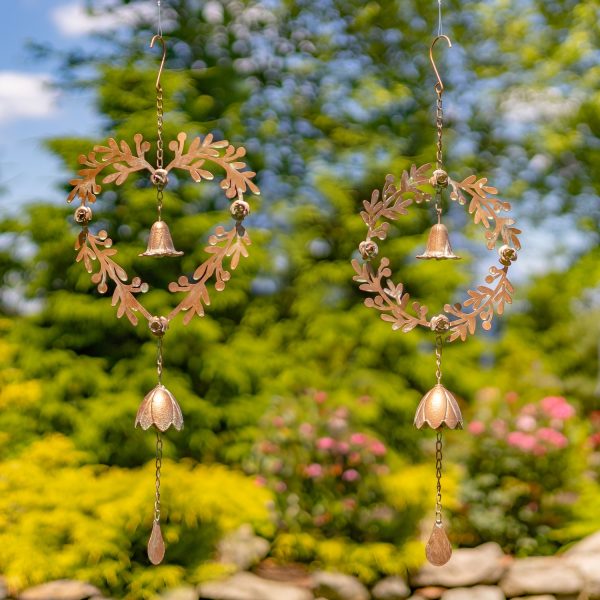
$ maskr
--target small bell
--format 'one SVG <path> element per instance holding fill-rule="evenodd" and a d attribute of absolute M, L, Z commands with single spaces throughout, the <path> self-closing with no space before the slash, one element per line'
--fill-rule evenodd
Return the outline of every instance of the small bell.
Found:
<path fill-rule="evenodd" d="M 457 402 L 453 394 L 440 383 L 438 383 L 424 395 L 417 409 L 414 421 L 415 426 L 420 430 L 425 424 L 435 430 L 445 426 L 451 429 L 462 429 L 463 424 L 463 420 L 461 412 Z"/>
<path fill-rule="evenodd" d="M 166 222 L 160 220 L 153 223 L 148 240 L 147 251 L 138 255 L 145 257 L 171 257 L 183 255 L 183 252 L 175 250 L 173 242 L 169 228 Z"/>
<path fill-rule="evenodd" d="M 425 253 L 415 257 L 418 259 L 434 259 L 438 260 L 445 259 L 451 259 L 456 260 L 462 258 L 454 254 L 450 243 L 448 230 L 444 224 L 440 223 L 433 226 L 429 234 L 428 240 Z"/>

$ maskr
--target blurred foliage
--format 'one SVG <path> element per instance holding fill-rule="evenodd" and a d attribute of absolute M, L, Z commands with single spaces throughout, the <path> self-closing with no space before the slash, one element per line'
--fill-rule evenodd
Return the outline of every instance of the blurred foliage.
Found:
<path fill-rule="evenodd" d="M 273 535 L 273 521 L 266 505 L 271 502 L 270 494 L 242 475 L 234 473 L 222 466 L 193 465 L 188 461 L 166 461 L 161 491 L 164 502 L 162 513 L 163 532 L 171 557 L 169 563 L 150 570 L 144 565 L 148 530 L 153 516 L 146 510 L 152 499 L 153 465 L 141 469 L 126 469 L 89 464 L 89 457 L 61 434 L 50 434 L 34 442 L 16 458 L 3 461 L 0 485 L 0 543 L 3 549 L 2 567 L 10 586 L 16 589 L 69 575 L 116 591 L 128 590 L 127 598 L 149 598 L 166 586 L 175 587 L 184 581 L 197 582 L 199 575 L 210 576 L 206 563 L 210 562 L 216 541 L 222 534 L 248 522 L 265 535 Z M 225 572 L 223 565 L 214 565 L 213 576 Z"/>
<path fill-rule="evenodd" d="M 433 439 L 412 428 L 414 409 L 433 378 L 432 340 L 424 332 L 401 336 L 362 307 L 362 295 L 352 283 L 351 259 L 364 232 L 356 209 L 385 176 L 434 157 L 433 80 L 427 50 L 438 6 L 424 12 L 422 2 L 312 0 L 275 2 L 172 0 L 164 10 L 169 57 L 165 74 L 165 138 L 209 133 L 247 147 L 250 168 L 259 172 L 262 200 L 253 199 L 248 228 L 254 244 L 222 294 L 215 295 L 207 315 L 186 327 L 174 322 L 165 341 L 165 383 L 181 403 L 186 423 L 184 431 L 166 435 L 164 479 L 168 550 L 164 566 L 149 570 L 143 548 L 151 520 L 153 436 L 132 430 L 136 407 L 155 382 L 155 342 L 145 328 L 118 321 L 107 298 L 100 299 L 81 265 L 74 263 L 72 209 L 38 202 L 0 221 L 0 311 L 0 470 L 10 475 L 0 481 L 1 570 L 17 588 L 54 577 L 85 577 L 117 596 L 146 597 L 163 586 L 225 572 L 211 560 L 220 534 L 246 521 L 274 542 L 272 556 L 352 572 L 369 582 L 382 573 L 398 573 L 422 561 L 419 521 L 434 514 Z M 487 175 L 519 208 L 518 218 L 541 222 L 556 242 L 540 262 L 562 268 L 534 278 L 497 331 L 444 351 L 444 382 L 466 406 L 491 380 L 503 393 L 517 392 L 522 406 L 564 394 L 579 413 L 570 421 L 567 447 L 538 457 L 486 433 L 459 447 L 468 436 L 450 433 L 447 456 L 464 462 L 463 473 L 450 471 L 444 487 L 465 545 L 496 538 L 518 553 L 549 552 L 600 525 L 594 510 L 600 492 L 584 419 L 597 405 L 598 286 L 598 127 L 597 6 L 595 1 L 490 0 L 445 3 L 446 27 L 456 44 L 439 59 L 445 67 L 448 167 L 457 178 L 476 170 Z M 196 184 L 173 177 L 166 191 L 163 213 L 183 258 L 156 262 L 138 258 L 155 215 L 155 193 L 147 178 L 139 176 L 120 188 L 106 186 L 95 207 L 94 229 L 106 228 L 117 244 L 121 265 L 153 285 L 142 301 L 156 315 L 174 304 L 166 285 L 201 262 L 208 233 L 228 219 L 228 204 L 215 183 Z M 146 47 L 156 25 L 142 20 L 107 37 L 104 57 L 90 58 L 84 48 L 66 57 L 62 77 L 93 89 L 107 128 L 95 139 L 54 139 L 47 145 L 74 174 L 78 156 L 109 136 L 131 141 L 137 131 L 154 140 L 154 81 L 158 55 Z M 469 263 L 415 265 L 433 215 L 416 209 L 390 234 L 385 251 L 415 296 L 436 311 L 470 281 Z M 385 446 L 385 457 L 362 449 L 360 469 L 314 445 L 322 438 L 349 444 L 354 433 Z M 357 514 L 368 515 L 374 501 L 394 514 L 389 524 L 347 518 L 343 500 L 355 501 Z M 343 468 L 340 477 L 330 474 L 326 490 L 305 474 L 312 464 Z M 265 444 L 284 444 L 282 471 L 274 474 Z M 584 243 L 557 262 L 575 225 Z M 335 436 L 326 427 L 341 409 L 349 427 Z M 450 206 L 445 221 L 456 230 L 466 221 L 458 207 Z M 558 482 L 549 477 L 550 459 L 569 465 Z M 315 389 L 328 395 L 325 415 L 311 403 Z M 525 512 L 533 491 L 544 510 L 538 517 Z M 338 480 L 352 467 L 369 485 Z M 315 429 L 310 445 L 298 428 L 305 422 Z M 558 509 L 551 499 L 564 493 L 574 501 Z M 242 469 L 265 478 L 265 488 L 240 473 Z M 286 513 L 291 494 L 297 496 L 298 515 Z M 512 404 L 504 420 L 519 418 Z M 492 408 L 503 415 L 501 395 Z M 490 465 L 487 448 L 500 458 Z M 314 521 L 329 511 L 331 522 Z M 145 0 L 115 3 L 144 6 Z"/>
<path fill-rule="evenodd" d="M 466 471 L 461 493 L 462 504 L 454 521 L 459 539 L 470 545 L 493 539 L 503 546 L 505 551 L 515 555 L 550 554 L 557 550 L 563 541 L 557 533 L 574 518 L 573 507 L 587 456 L 583 446 L 587 439 L 582 433 L 582 425 L 575 422 L 575 408 L 561 396 L 548 396 L 537 402 L 519 403 L 518 395 L 513 392 L 503 396 L 496 390 L 489 388 L 480 393 L 477 399 L 477 412 L 468 425 L 470 436 L 464 463 Z"/>

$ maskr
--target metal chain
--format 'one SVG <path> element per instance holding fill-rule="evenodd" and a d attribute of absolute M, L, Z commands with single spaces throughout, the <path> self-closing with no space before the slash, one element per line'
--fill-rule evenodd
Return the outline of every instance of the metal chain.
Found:
<path fill-rule="evenodd" d="M 443 108 L 442 97 L 443 89 L 436 85 L 437 100 L 436 105 L 436 118 L 437 140 L 436 148 L 437 148 L 436 156 L 437 166 L 436 165 L 437 170 L 443 170 Z M 441 188 L 437 188 L 435 207 L 438 218 L 438 225 L 441 221 L 441 215 L 442 211 L 441 206 Z"/>
<path fill-rule="evenodd" d="M 443 454 L 442 453 L 442 431 L 437 431 L 436 450 L 436 471 L 437 489 L 435 513 L 436 515 L 436 524 L 440 525 L 442 522 L 442 496 L 441 489 L 442 467 Z"/>
<path fill-rule="evenodd" d="M 158 384 L 162 384 L 163 361 L 162 346 L 162 337 L 159 337 L 157 341 L 157 364 Z"/>
<path fill-rule="evenodd" d="M 162 439 L 158 430 L 156 433 L 157 437 L 156 442 L 156 461 L 155 484 L 154 521 L 159 523 L 160 519 L 160 501 L 161 497 L 160 492 L 162 457 Z"/>
<path fill-rule="evenodd" d="M 163 123 L 163 116 L 164 112 L 163 99 L 163 90 L 162 86 L 159 82 L 156 87 L 157 93 L 156 101 L 157 117 L 157 144 L 156 167 L 157 170 L 162 170 L 164 165 Z M 163 202 L 163 191 L 164 185 L 160 180 L 157 184 L 157 199 L 158 219 L 160 222 Z"/>
<path fill-rule="evenodd" d="M 442 376 L 442 350 L 443 346 L 442 337 L 438 335 L 436 338 L 436 348 L 435 352 L 436 360 L 436 373 L 437 383 L 440 384 Z"/>
<path fill-rule="evenodd" d="M 436 118 L 437 138 L 437 142 L 436 146 L 437 150 L 436 156 L 437 162 L 437 169 L 443 169 L 443 107 L 442 96 L 443 90 L 436 86 L 437 99 L 436 104 Z"/>

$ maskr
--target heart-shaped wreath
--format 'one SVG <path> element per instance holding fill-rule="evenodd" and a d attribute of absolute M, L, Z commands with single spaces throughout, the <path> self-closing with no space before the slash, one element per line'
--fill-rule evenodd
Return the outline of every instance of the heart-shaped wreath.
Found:
<path fill-rule="evenodd" d="M 180 131 L 176 141 L 170 142 L 169 148 L 175 155 L 163 170 L 155 168 L 144 158 L 152 145 L 139 134 L 134 135 L 135 154 L 126 140 L 118 142 L 111 138 L 106 146 L 95 146 L 89 154 L 79 156 L 79 163 L 85 167 L 78 171 L 79 177 L 69 181 L 73 188 L 68 197 L 68 203 L 78 197 L 80 205 L 75 212 L 75 221 L 83 226 L 74 248 L 78 251 L 76 260 L 84 264 L 101 294 L 108 292 L 108 280 L 112 281 L 115 287 L 111 304 L 117 307 L 117 317 L 126 316 L 134 326 L 138 323 L 137 312 L 147 319 L 152 330 L 165 328 L 178 313 L 185 312 L 184 323 L 188 324 L 194 315 L 204 316 L 204 307 L 210 304 L 208 285 L 211 278 L 215 278 L 214 288 L 222 292 L 241 258 L 247 256 L 250 239 L 241 221 L 249 214 L 249 206 L 243 198 L 244 192 L 260 193 L 258 186 L 252 181 L 256 172 L 244 170 L 247 164 L 241 160 L 246 154 L 245 148 L 232 146 L 227 140 L 215 141 L 211 133 L 202 138 L 195 137 L 185 152 L 186 133 Z M 87 229 L 93 215 L 88 203 L 94 203 L 102 188 L 96 178 L 111 165 L 114 170 L 103 177 L 102 183 L 121 185 L 134 172 L 148 171 L 154 184 L 164 185 L 171 169 L 187 170 L 195 182 L 214 179 L 213 173 L 208 169 L 207 162 L 222 168 L 226 175 L 219 185 L 232 202 L 230 209 L 236 223 L 229 229 L 219 226 L 209 238 L 205 251 L 209 254 L 207 260 L 198 266 L 190 278 L 184 275 L 168 285 L 169 292 L 185 292 L 184 299 L 165 317 L 154 317 L 135 296 L 150 289 L 148 285 L 135 276 L 130 282 L 126 272 L 115 260 L 116 251 L 106 231 L 102 230 L 95 235 Z M 97 271 L 92 261 L 97 261 Z"/>
<path fill-rule="evenodd" d="M 517 259 L 517 252 L 521 247 L 518 236 L 522 232 L 513 226 L 516 220 L 501 214 L 511 210 L 511 204 L 494 197 L 498 193 L 496 188 L 488 185 L 488 180 L 471 175 L 460 182 L 455 181 L 448 177 L 444 171 L 436 171 L 430 177 L 431 165 L 427 164 L 403 172 L 398 186 L 392 174 L 387 176 L 382 192 L 373 190 L 370 201 L 365 200 L 360 214 L 368 230 L 366 238 L 359 246 L 359 251 L 365 262 L 352 261 L 356 275 L 352 278 L 360 284 L 360 289 L 370 294 L 364 301 L 366 306 L 378 310 L 383 320 L 392 323 L 392 329 L 408 332 L 420 325 L 439 334 L 448 332 L 447 341 L 465 340 L 469 334 L 474 334 L 479 320 L 483 329 L 490 330 L 495 314 L 502 315 L 506 303 L 512 303 L 513 287 L 507 276 L 510 264 Z M 418 204 L 432 200 L 432 195 L 429 191 L 432 185 L 438 188 L 451 187 L 450 199 L 464 206 L 467 202 L 465 195 L 471 196 L 467 211 L 472 215 L 475 224 L 480 224 L 485 230 L 488 250 L 494 250 L 499 239 L 504 243 L 498 250 L 500 266 L 491 266 L 485 280 L 486 284 L 467 291 L 468 299 L 461 303 L 445 304 L 443 313 L 427 319 L 428 307 L 418 302 L 412 302 L 412 314 L 409 308 L 410 295 L 405 291 L 402 283 L 395 284 L 391 279 L 390 259 L 383 257 L 375 271 L 371 263 L 378 254 L 379 248 L 373 239 L 386 240 L 390 222 L 408 214 L 408 207 L 414 202 Z"/>

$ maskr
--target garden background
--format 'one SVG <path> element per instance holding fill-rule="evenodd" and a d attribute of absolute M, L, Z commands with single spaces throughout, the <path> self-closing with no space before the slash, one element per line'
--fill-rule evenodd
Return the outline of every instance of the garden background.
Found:
<path fill-rule="evenodd" d="M 4 192 L 0 225 L 0 571 L 15 590 L 60 577 L 88 580 L 116 597 L 141 598 L 185 580 L 194 584 L 228 572 L 214 557 L 217 540 L 246 522 L 271 542 L 270 561 L 347 571 L 369 584 L 383 574 L 404 573 L 423 561 L 423 537 L 434 515 L 434 436 L 412 428 L 415 406 L 433 381 L 432 339 L 426 334 L 401 335 L 363 306 L 350 263 L 364 234 L 358 208 L 387 175 L 434 158 L 434 90 L 428 48 L 437 24 L 437 4 L 410 0 L 207 0 L 163 1 L 168 54 L 165 76 L 165 138 L 209 133 L 245 146 L 263 194 L 252 202 L 250 253 L 202 320 L 173 324 L 165 342 L 165 383 L 183 406 L 185 430 L 166 434 L 163 482 L 163 528 L 168 548 L 164 565 L 149 569 L 144 550 L 152 519 L 154 437 L 132 427 L 137 406 L 155 382 L 155 343 L 145 326 L 117 320 L 108 298 L 100 298 L 81 264 L 75 264 L 73 208 L 48 199 L 44 185 L 18 206 Z M 444 24 L 455 45 L 439 51 L 446 91 L 447 168 L 457 179 L 472 173 L 487 175 L 513 205 L 525 246 L 515 266 L 516 301 L 492 330 L 444 352 L 444 383 L 459 396 L 468 428 L 447 434 L 445 502 L 453 543 L 465 547 L 496 540 L 506 552 L 520 556 L 553 554 L 600 527 L 600 378 L 600 253 L 599 249 L 600 123 L 599 3 L 595 0 L 444 1 Z M 57 49 L 51 35 L 10 52 L 51 71 L 65 101 L 92 105 L 100 118 L 90 135 L 44 137 L 43 143 L 66 197 L 79 155 L 110 136 L 131 141 L 137 132 L 154 141 L 157 53 L 147 47 L 156 27 L 154 1 L 87 2 L 89 10 L 109 13 L 81 41 Z M 155 315 L 174 301 L 163 289 L 175 273 L 200 263 L 208 233 L 228 218 L 227 204 L 216 184 L 175 181 L 165 190 L 165 213 L 182 260 L 138 260 L 155 213 L 154 189 L 141 177 L 121 188 L 107 187 L 96 203 L 94 227 L 107 229 L 118 244 L 123 266 L 154 285 L 144 300 Z M 412 257 L 423 249 L 432 210 L 413 210 L 388 241 L 385 249 L 414 296 L 436 309 L 481 278 L 489 259 L 461 207 L 451 206 L 447 219 L 461 263 L 419 264 Z M 10 153 L 4 145 L 0 176 L 11 181 Z M 23 179 L 44 168 L 37 163 L 18 166 Z"/>

